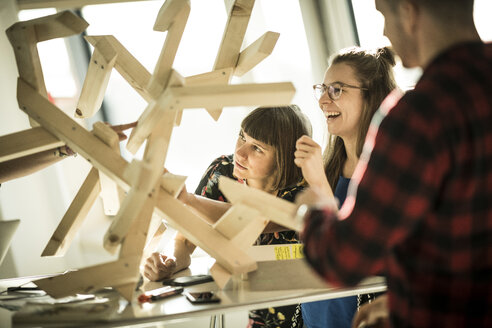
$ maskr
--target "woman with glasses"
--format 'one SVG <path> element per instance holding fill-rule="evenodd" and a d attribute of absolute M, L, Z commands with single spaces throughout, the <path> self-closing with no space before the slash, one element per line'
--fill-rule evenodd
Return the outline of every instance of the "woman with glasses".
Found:
<path fill-rule="evenodd" d="M 372 117 L 385 97 L 396 87 L 392 68 L 395 64 L 394 53 L 388 48 L 381 48 L 374 51 L 368 51 L 357 47 L 343 50 L 332 59 L 330 65 L 325 74 L 323 83 L 313 86 L 315 96 L 326 119 L 327 127 L 330 136 L 327 147 L 324 152 L 324 159 L 321 151 L 321 147 L 308 136 L 301 137 L 296 143 L 295 162 L 302 170 L 304 178 L 308 184 L 331 198 L 336 197 L 340 208 L 345 199 L 349 182 L 357 164 Z M 327 327 L 351 327 L 351 321 L 359 305 L 371 297 L 369 294 L 302 304 L 302 313 L 305 324 L 308 328 Z"/>

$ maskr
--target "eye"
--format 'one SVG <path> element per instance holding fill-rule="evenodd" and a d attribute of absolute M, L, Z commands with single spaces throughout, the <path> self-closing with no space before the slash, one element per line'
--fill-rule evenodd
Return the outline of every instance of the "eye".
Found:
<path fill-rule="evenodd" d="M 242 131 L 240 131 L 239 134 L 239 139 L 243 141 L 244 143 L 246 141 L 245 137 Z"/>
<path fill-rule="evenodd" d="M 254 150 L 259 153 L 263 153 L 263 151 L 260 147 L 256 146 L 254 146 Z"/>

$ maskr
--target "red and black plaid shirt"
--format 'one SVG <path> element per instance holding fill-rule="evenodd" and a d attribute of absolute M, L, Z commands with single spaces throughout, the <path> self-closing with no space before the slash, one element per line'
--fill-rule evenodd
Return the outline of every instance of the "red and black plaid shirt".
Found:
<path fill-rule="evenodd" d="M 311 265 L 329 282 L 348 285 L 354 284 L 369 275 L 383 275 L 387 277 L 391 324 L 396 327 L 492 327 L 492 44 L 477 43 L 460 44 L 437 57 L 425 70 L 415 89 L 404 95 L 395 107 L 386 111 L 382 108 L 375 116 L 368 134 L 364 151 L 355 173 L 355 183 L 342 209 L 336 214 L 327 210 L 316 210 L 307 216 L 303 237 L 306 256 Z M 391 96 L 385 102 L 391 102 Z"/>

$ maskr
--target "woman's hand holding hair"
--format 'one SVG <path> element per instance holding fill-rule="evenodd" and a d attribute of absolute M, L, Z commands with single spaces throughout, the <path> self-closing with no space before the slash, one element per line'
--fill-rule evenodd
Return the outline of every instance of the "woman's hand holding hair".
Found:
<path fill-rule="evenodd" d="M 294 154 L 295 158 L 294 161 L 297 166 L 301 168 L 305 180 L 311 187 L 315 187 L 322 192 L 328 197 L 333 197 L 333 192 L 329 184 L 324 171 L 324 166 L 321 147 L 311 138 L 305 135 L 297 140 L 296 145 L 296 150 Z"/>

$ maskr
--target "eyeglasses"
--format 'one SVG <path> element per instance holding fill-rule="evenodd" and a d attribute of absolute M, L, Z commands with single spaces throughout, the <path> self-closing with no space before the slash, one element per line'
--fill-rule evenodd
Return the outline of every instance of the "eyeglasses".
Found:
<path fill-rule="evenodd" d="M 326 91 L 329 97 L 332 101 L 338 100 L 341 96 L 344 88 L 352 88 L 364 90 L 369 90 L 366 88 L 357 86 L 349 85 L 341 82 L 338 82 L 328 85 L 322 84 L 317 84 L 313 85 L 314 94 L 316 99 L 319 101 Z"/>

